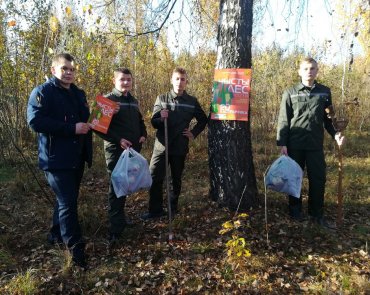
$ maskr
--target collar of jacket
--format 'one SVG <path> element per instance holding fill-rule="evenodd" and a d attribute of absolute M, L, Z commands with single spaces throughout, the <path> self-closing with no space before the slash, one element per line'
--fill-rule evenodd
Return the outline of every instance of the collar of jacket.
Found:
<path fill-rule="evenodd" d="M 122 94 L 124 93 L 115 88 L 113 88 L 112 91 L 113 94 L 118 97 L 125 97 L 129 98 L 132 97 L 131 93 L 129 92 L 128 91 L 127 96 L 125 96 Z"/>
<path fill-rule="evenodd" d="M 188 96 L 188 95 L 185 90 L 184 90 L 182 95 L 178 95 L 174 92 L 173 88 L 170 92 L 170 95 L 171 99 L 175 99 L 176 97 L 180 97 L 187 98 Z"/>
<path fill-rule="evenodd" d="M 51 77 L 48 81 L 54 85 L 55 86 L 59 88 L 65 89 L 66 90 L 70 90 L 61 86 L 60 81 L 57 77 L 53 76 L 54 77 Z M 70 86 L 71 91 L 72 90 L 79 89 L 76 85 L 72 83 Z"/>
<path fill-rule="evenodd" d="M 307 86 L 306 86 L 301 82 L 297 84 L 296 84 L 295 88 L 297 91 L 301 91 L 307 88 Z M 315 86 L 316 88 L 318 84 L 316 80 L 314 80 L 314 82 L 311 88 L 311 90 L 315 88 Z"/>

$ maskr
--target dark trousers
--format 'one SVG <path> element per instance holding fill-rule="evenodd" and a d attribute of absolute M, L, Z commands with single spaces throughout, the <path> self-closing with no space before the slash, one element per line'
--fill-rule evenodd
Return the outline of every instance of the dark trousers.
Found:
<path fill-rule="evenodd" d="M 165 160 L 165 152 L 156 152 L 154 149 L 150 164 L 150 170 L 153 182 L 149 192 L 150 196 L 149 203 L 149 213 L 158 213 L 163 211 L 163 183 L 166 175 Z M 173 209 L 177 210 L 177 204 L 178 198 L 181 192 L 182 179 L 182 175 L 184 168 L 186 155 L 169 155 L 169 163 L 171 174 L 171 192 L 170 190 L 172 210 Z"/>
<path fill-rule="evenodd" d="M 126 196 L 117 197 L 114 191 L 113 185 L 111 180 L 111 176 L 113 169 L 112 171 L 108 171 L 109 177 L 108 203 L 108 215 L 110 226 L 109 232 L 113 234 L 118 234 L 122 233 L 126 225 L 126 221 L 124 209 L 125 208 Z"/>
<path fill-rule="evenodd" d="M 84 164 L 81 164 L 80 168 L 78 169 L 55 170 L 45 171 L 46 178 L 49 184 L 56 196 L 56 203 L 55 205 L 52 223 L 51 234 L 55 237 L 61 237 L 63 241 L 72 252 L 81 251 L 84 247 L 82 240 L 81 230 L 78 219 L 77 202 L 79 193 L 79 189 L 84 170 Z"/>
<path fill-rule="evenodd" d="M 111 179 L 111 175 L 123 151 L 123 149 L 117 146 L 116 147 L 105 148 L 105 155 L 107 167 L 109 178 L 108 203 L 108 215 L 110 227 L 109 229 L 110 233 L 115 234 L 121 234 L 126 226 L 126 219 L 124 210 L 126 201 L 126 196 L 121 196 L 117 197 L 114 191 L 113 185 Z M 136 146 L 135 151 L 140 152 L 141 148 Z"/>
<path fill-rule="evenodd" d="M 288 155 L 298 163 L 302 169 L 307 168 L 307 174 L 309 186 L 308 203 L 308 215 L 315 217 L 323 217 L 324 198 L 326 178 L 326 165 L 323 150 L 300 150 L 288 149 Z M 289 196 L 289 211 L 290 215 L 294 216 L 300 214 L 302 210 L 302 198 L 296 198 L 292 196 Z"/>

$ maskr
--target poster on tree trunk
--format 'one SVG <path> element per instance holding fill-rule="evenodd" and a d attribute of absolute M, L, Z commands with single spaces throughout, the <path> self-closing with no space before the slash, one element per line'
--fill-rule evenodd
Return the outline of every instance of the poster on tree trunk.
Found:
<path fill-rule="evenodd" d="M 213 96 L 211 104 L 211 119 L 216 120 L 229 120 L 248 121 L 249 101 L 251 87 L 250 86 L 251 82 L 252 70 L 248 69 L 231 68 L 229 69 L 215 69 L 215 72 L 213 86 Z"/>
<path fill-rule="evenodd" d="M 106 134 L 108 130 L 112 117 L 114 113 L 117 103 L 101 95 L 98 95 L 95 100 L 92 106 L 91 113 L 88 122 L 91 123 L 93 129 L 102 133 Z"/>

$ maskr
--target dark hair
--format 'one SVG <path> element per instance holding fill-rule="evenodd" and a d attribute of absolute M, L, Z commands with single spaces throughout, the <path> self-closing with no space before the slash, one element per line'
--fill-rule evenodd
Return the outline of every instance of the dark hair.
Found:
<path fill-rule="evenodd" d="M 127 68 L 117 68 L 114 70 L 114 74 L 121 73 L 129 75 L 133 76 L 132 75 L 131 71 Z"/>
<path fill-rule="evenodd" d="M 70 62 L 73 62 L 75 60 L 73 56 L 71 54 L 67 53 L 62 53 L 55 55 L 52 59 L 52 66 L 54 66 L 59 63 L 61 59 L 64 59 Z"/>
<path fill-rule="evenodd" d="M 174 73 L 178 73 L 180 74 L 188 76 L 187 75 L 187 73 L 185 69 L 181 67 L 176 67 L 173 71 L 173 75 Z"/>

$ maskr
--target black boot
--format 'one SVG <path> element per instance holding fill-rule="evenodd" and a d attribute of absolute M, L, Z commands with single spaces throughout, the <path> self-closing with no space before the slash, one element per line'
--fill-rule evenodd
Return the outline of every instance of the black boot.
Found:
<path fill-rule="evenodd" d="M 180 197 L 173 195 L 175 194 L 171 193 L 170 198 L 171 211 L 172 215 L 174 215 L 178 213 L 178 198 Z"/>
<path fill-rule="evenodd" d="M 63 241 L 62 236 L 61 238 L 60 227 L 58 226 L 53 226 L 50 230 L 48 234 L 47 235 L 47 240 L 49 244 L 53 245 L 57 244 L 57 245 L 61 246 L 64 244 Z"/>
<path fill-rule="evenodd" d="M 289 196 L 289 214 L 291 218 L 292 219 L 300 222 L 304 220 L 303 214 L 302 213 L 302 201 L 300 198 L 296 198 L 292 196 Z"/>
<path fill-rule="evenodd" d="M 72 260 L 74 264 L 84 269 L 85 270 L 87 270 L 87 259 L 85 253 L 85 244 L 84 242 L 80 242 L 76 244 L 70 249 L 70 251 L 72 255 Z"/>

